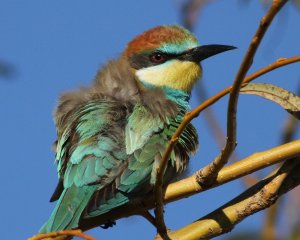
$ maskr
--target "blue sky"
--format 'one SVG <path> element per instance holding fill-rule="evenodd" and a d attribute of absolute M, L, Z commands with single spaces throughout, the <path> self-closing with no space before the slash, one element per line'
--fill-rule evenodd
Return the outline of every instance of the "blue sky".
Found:
<path fill-rule="evenodd" d="M 0 81 L 1 171 L 0 179 L 1 187 L 1 239 L 24 239 L 36 233 L 40 227 L 49 217 L 54 205 L 48 202 L 57 182 L 57 178 L 51 146 L 56 137 L 52 114 L 59 94 L 66 90 L 89 84 L 93 79 L 99 67 L 108 59 L 118 57 L 128 41 L 138 34 L 151 27 L 163 24 L 180 24 L 180 16 L 179 12 L 180 0 L 158 1 L 140 1 L 136 0 L 122 1 L 77 1 L 1 0 L 0 17 L 0 59 L 15 65 L 16 72 L 13 79 Z M 259 1 L 251 1 L 247 4 L 241 4 L 242 1 L 214 1 L 201 12 L 194 32 L 202 44 L 214 43 L 236 45 L 238 50 L 222 54 L 203 62 L 204 74 L 202 82 L 207 90 L 209 96 L 231 84 L 242 58 L 263 14 L 266 10 Z M 275 104 L 254 96 L 241 96 L 238 112 L 238 143 L 237 151 L 240 157 L 275 146 L 280 142 L 280 135 L 287 113 Z M 298 25 L 300 21 L 299 9 L 288 4 L 275 21 L 263 42 L 251 69 L 252 72 L 273 62 L 280 57 L 290 57 L 299 54 L 300 29 Z M 239 180 L 219 188 L 166 206 L 166 221 L 169 228 L 176 229 L 185 225 L 211 211 L 243 191 L 243 185 Z M 153 239 L 156 230 L 140 216 L 117 221 L 117 226 L 108 230 L 94 229 L 89 233 L 100 239 L 110 240 L 115 239 Z M 202 115 L 194 121 L 200 136 L 200 150 L 191 162 L 190 173 L 195 171 L 213 159 L 220 151 Z M 276 71 L 259 79 L 260 82 L 274 83 L 291 90 L 299 88 L 300 72 L 299 63 Z M 259 213 L 236 226 L 236 232 L 250 228 L 259 231 L 263 215 Z M 228 98 L 224 98 L 212 108 L 224 130 L 226 126 L 226 106 Z M 200 103 L 194 90 L 191 105 L 195 106 Z"/>

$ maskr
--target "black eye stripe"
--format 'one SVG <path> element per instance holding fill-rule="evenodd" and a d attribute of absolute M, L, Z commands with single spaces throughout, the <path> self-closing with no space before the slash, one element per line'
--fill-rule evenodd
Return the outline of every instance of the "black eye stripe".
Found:
<path fill-rule="evenodd" d="M 172 53 L 168 53 L 161 51 L 156 51 L 151 54 L 155 53 L 158 53 L 164 56 L 169 60 L 170 59 L 178 58 L 179 56 L 183 54 L 183 53 L 178 54 Z"/>
<path fill-rule="evenodd" d="M 173 54 L 167 53 L 160 51 L 155 51 L 153 52 L 144 52 L 146 53 L 135 54 L 129 57 L 129 62 L 132 68 L 137 69 L 137 70 L 143 68 L 149 67 L 161 64 L 169 60 L 177 58 L 182 54 Z M 161 54 L 164 58 L 164 60 L 160 62 L 161 61 L 151 61 L 151 56 L 155 55 L 156 54 Z"/>

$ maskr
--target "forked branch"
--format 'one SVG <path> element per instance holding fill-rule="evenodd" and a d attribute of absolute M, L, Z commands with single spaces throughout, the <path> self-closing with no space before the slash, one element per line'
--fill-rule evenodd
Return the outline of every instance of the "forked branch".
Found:
<path fill-rule="evenodd" d="M 229 99 L 227 114 L 227 140 L 225 146 L 222 150 L 220 154 L 214 159 L 214 161 L 205 168 L 199 173 L 199 177 L 201 184 L 205 184 L 209 185 L 212 184 L 221 168 L 228 162 L 230 156 L 234 150 L 236 146 L 236 118 L 237 106 L 239 95 L 240 90 L 243 84 L 243 81 L 247 73 L 251 66 L 256 52 L 267 30 L 275 16 L 288 0 L 273 0 L 272 4 L 269 10 L 266 15 L 262 18 L 259 26 L 251 42 L 244 58 L 236 76 L 231 91 Z"/>
<path fill-rule="evenodd" d="M 299 159 L 295 159 L 285 163 L 278 171 L 276 171 L 265 179 L 256 184 L 234 199 L 215 211 L 187 226 L 173 232 L 170 232 L 169 235 L 172 239 L 189 240 L 206 239 L 218 236 L 233 229 L 235 225 L 247 217 L 270 206 L 275 203 L 280 196 L 289 191 L 300 184 L 300 175 L 298 174 L 300 169 Z M 158 236 L 156 239 L 160 239 Z"/>

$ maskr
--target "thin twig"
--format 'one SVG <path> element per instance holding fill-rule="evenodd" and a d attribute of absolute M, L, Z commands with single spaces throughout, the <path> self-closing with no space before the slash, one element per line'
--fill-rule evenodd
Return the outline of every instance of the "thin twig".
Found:
<path fill-rule="evenodd" d="M 277 60 L 273 63 L 251 74 L 244 79 L 242 87 L 246 86 L 248 83 L 267 73 L 276 69 L 290 64 L 295 63 L 300 61 L 300 56 L 294 56 L 296 57 L 286 58 L 281 58 Z M 191 112 L 187 114 L 191 116 L 188 123 L 183 123 L 185 127 L 191 120 L 199 115 L 202 111 L 216 102 L 221 98 L 231 92 L 232 86 L 230 86 L 222 90 L 210 98 L 205 101 Z"/>
<path fill-rule="evenodd" d="M 208 108 L 204 111 L 203 112 L 203 116 L 206 121 L 206 123 L 214 136 L 214 138 L 220 148 L 221 147 L 223 146 L 225 141 L 225 135 L 214 113 L 212 108 Z M 241 179 L 246 187 L 249 187 L 253 185 L 258 182 L 258 179 L 253 175 L 248 175 L 241 178 Z M 199 87 L 197 91 L 197 95 L 199 99 L 199 102 L 203 102 L 206 98 L 207 100 L 207 95 L 203 85 L 199 86 Z M 238 161 L 239 157 L 237 153 L 233 151 L 231 158 L 233 162 L 234 162 Z"/>
<path fill-rule="evenodd" d="M 79 229 L 75 229 L 77 230 L 63 230 L 54 232 L 39 234 L 28 239 L 29 240 L 41 240 L 45 239 L 58 237 L 61 236 L 66 236 L 64 237 L 71 236 L 76 236 L 86 240 L 96 240 L 96 239 L 84 233 Z"/>
<path fill-rule="evenodd" d="M 200 10 L 207 4 L 212 2 L 212 0 L 208 1 L 209 0 L 187 0 L 182 6 L 180 11 L 181 15 L 181 21 L 183 26 L 190 31 L 193 31 L 196 25 L 197 20 Z M 214 138 L 219 146 L 222 147 L 224 144 L 225 138 L 225 134 L 224 134 L 220 125 L 214 113 L 212 108 L 207 108 L 203 113 L 204 118 L 206 121 L 206 123 L 214 136 Z M 203 102 L 207 97 L 207 93 L 204 85 L 199 82 L 197 88 L 196 94 L 198 98 L 199 102 Z M 258 181 L 254 176 L 245 176 L 242 180 L 247 187 L 251 186 Z M 232 156 L 233 161 L 240 159 L 234 152 Z"/>
<path fill-rule="evenodd" d="M 278 11 L 283 7 L 287 0 L 274 0 L 267 14 L 263 17 L 257 30 L 251 42 L 244 58 L 236 76 L 234 82 L 230 95 L 229 99 L 227 115 L 227 140 L 225 146 L 222 150 L 220 154 L 216 157 L 212 163 L 205 168 L 199 174 L 199 184 L 212 184 L 221 168 L 228 162 L 230 156 L 234 150 L 236 146 L 236 119 L 237 105 L 239 96 L 239 92 L 243 84 L 243 81 L 247 73 L 251 66 L 256 52 L 268 28 Z"/>
<path fill-rule="evenodd" d="M 156 208 L 155 213 L 157 218 L 159 222 L 160 232 L 166 232 L 166 228 L 163 217 L 163 190 L 162 186 L 163 180 L 163 174 L 167 164 L 167 162 L 170 157 L 172 151 L 180 136 L 187 124 L 191 122 L 195 118 L 205 109 L 211 105 L 230 92 L 233 86 L 231 86 L 224 89 L 205 101 L 193 110 L 185 115 L 183 120 L 172 137 L 167 146 L 167 148 L 163 156 L 159 167 L 157 171 L 157 178 L 154 191 L 155 195 Z M 280 67 L 300 61 L 300 56 L 296 56 L 291 58 L 280 59 L 266 67 L 261 69 L 245 78 L 243 82 L 243 86 L 247 85 L 248 83 L 261 76 L 271 71 Z"/>
<path fill-rule="evenodd" d="M 169 239 L 167 231 L 167 228 L 165 224 L 164 218 L 163 197 L 164 199 L 163 186 L 162 188 L 163 182 L 163 178 L 164 172 L 166 168 L 167 162 L 162 160 L 160 165 L 157 171 L 155 186 L 154 193 L 156 202 L 155 200 L 156 207 L 154 211 L 156 218 L 156 227 L 158 232 L 161 236 L 162 238 L 167 240 Z M 177 138 L 173 136 L 169 144 L 170 146 L 165 152 L 162 159 L 169 159 L 169 158 L 174 147 L 178 140 Z"/>

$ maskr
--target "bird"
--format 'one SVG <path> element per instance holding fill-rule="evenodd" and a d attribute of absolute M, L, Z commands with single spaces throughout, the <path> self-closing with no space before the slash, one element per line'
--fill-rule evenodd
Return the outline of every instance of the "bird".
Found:
<path fill-rule="evenodd" d="M 129 42 L 118 58 L 108 61 L 97 73 L 91 85 L 63 93 L 59 98 L 57 106 L 54 112 L 54 120 L 57 131 L 57 140 L 54 146 L 59 182 L 49 202 L 57 201 L 49 220 L 40 228 L 40 233 L 46 233 L 61 230 L 80 228 L 81 224 L 85 221 L 112 211 L 118 207 L 133 201 L 138 197 L 144 197 L 153 192 L 158 167 L 169 141 L 186 114 L 190 110 L 189 101 L 193 87 L 202 74 L 201 61 L 219 53 L 234 49 L 234 46 L 213 44 L 207 45 L 200 45 L 196 37 L 188 30 L 178 25 L 162 25 L 150 29 L 142 33 Z M 198 149 L 198 136 L 195 128 L 190 122 L 182 133 L 169 158 L 164 175 L 164 185 L 177 179 L 187 168 L 190 156 Z M 108 224 L 104 228 L 110 226 L 112 221 L 107 219 Z"/>

